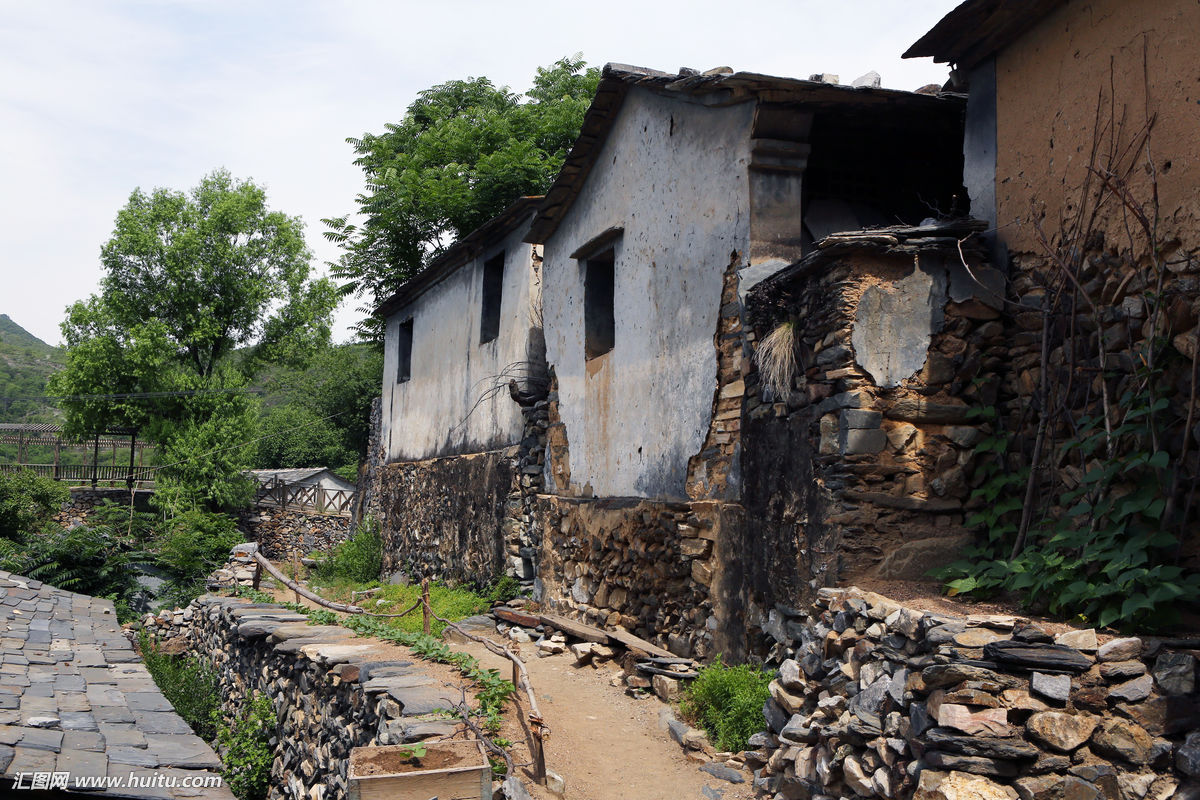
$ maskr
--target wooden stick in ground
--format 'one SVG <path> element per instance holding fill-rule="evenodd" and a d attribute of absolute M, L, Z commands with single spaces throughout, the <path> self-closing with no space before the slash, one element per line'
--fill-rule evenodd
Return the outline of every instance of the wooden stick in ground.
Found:
<path fill-rule="evenodd" d="M 435 614 L 430 609 L 430 614 L 436 619 L 469 639 L 480 643 L 495 654 L 511 660 L 519 677 L 514 683 L 527 695 L 530 707 L 529 718 L 533 740 L 531 749 L 534 763 L 534 781 L 541 785 L 546 785 L 546 772 L 544 746 L 544 739 L 550 735 L 550 728 L 546 725 L 538 707 L 536 698 L 525 666 L 518 656 L 506 647 L 502 647 L 486 639 L 473 634 Z"/>
<path fill-rule="evenodd" d="M 421 589 L 421 599 L 423 611 L 423 631 L 425 635 L 431 635 L 431 623 L 430 616 L 432 612 L 430 601 L 429 579 L 427 577 L 422 580 Z"/>

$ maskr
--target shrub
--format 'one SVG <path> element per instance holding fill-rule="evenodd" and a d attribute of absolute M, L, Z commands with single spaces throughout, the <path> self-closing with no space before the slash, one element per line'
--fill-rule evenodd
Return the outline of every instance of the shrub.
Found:
<path fill-rule="evenodd" d="M 315 571 L 318 577 L 326 580 L 335 579 L 368 582 L 378 580 L 382 567 L 382 540 L 380 535 L 378 522 L 372 517 L 367 517 L 360 524 L 355 534 L 337 546 L 324 558 L 318 561 Z"/>
<path fill-rule="evenodd" d="M 521 590 L 521 586 L 518 580 L 512 576 L 505 574 L 497 578 L 488 589 L 485 596 L 492 603 L 498 602 L 503 603 L 520 596 Z"/>
<path fill-rule="evenodd" d="M 69 497 L 69 491 L 66 486 L 49 478 L 40 477 L 30 470 L 21 470 L 14 472 L 0 472 L 0 537 L 16 540 L 41 528 Z"/>
<path fill-rule="evenodd" d="M 243 538 L 232 518 L 226 515 L 193 510 L 178 515 L 161 529 L 155 542 L 158 558 L 158 565 L 170 575 L 165 598 L 183 606 L 202 590 L 204 577 L 225 562 L 233 546 L 241 542 Z"/>
<path fill-rule="evenodd" d="M 220 692 L 215 674 L 207 665 L 193 657 L 164 654 L 144 630 L 139 635 L 139 647 L 143 660 L 155 683 L 174 708 L 198 736 L 207 741 L 212 741 L 217 735 L 216 725 L 219 715 Z"/>
<path fill-rule="evenodd" d="M 686 692 L 681 707 L 685 715 L 702 726 L 718 750 L 735 752 L 746 749 L 750 736 L 763 730 L 765 726 L 763 707 L 769 695 L 770 674 L 749 665 L 725 666 L 719 658 L 710 665 L 701 668 L 698 676 Z"/>
<path fill-rule="evenodd" d="M 217 736 L 221 752 L 226 782 L 231 791 L 241 800 L 259 800 L 266 797 L 273 758 L 272 740 L 276 737 L 278 725 L 275 712 L 269 697 L 255 692 L 249 699 L 241 715 L 227 724 L 221 725 Z"/>
<path fill-rule="evenodd" d="M 121 622 L 131 621 L 133 615 L 128 601 L 138 590 L 136 565 L 147 562 L 147 555 L 128 547 L 117 531 L 105 524 L 86 524 L 67 530 L 48 522 L 41 531 L 25 536 L 22 544 L 11 543 L 0 554 L 0 568 L 32 578 L 66 590 L 103 597 L 114 601 Z"/>

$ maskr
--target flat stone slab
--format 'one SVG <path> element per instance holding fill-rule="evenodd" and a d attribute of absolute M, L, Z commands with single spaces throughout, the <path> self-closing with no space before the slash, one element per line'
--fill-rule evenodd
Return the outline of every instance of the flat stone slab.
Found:
<path fill-rule="evenodd" d="M 17 775 L 24 772 L 27 787 L 36 773 L 70 773 L 68 790 L 74 790 L 76 777 L 127 777 L 135 771 L 146 786 L 88 791 L 92 796 L 177 798 L 199 797 L 234 800 L 219 778 L 220 763 L 210 746 L 193 733 L 159 691 L 120 625 L 111 601 L 75 594 L 0 570 L 0 716 L 0 787 L 6 790 Z M 177 785 L 184 777 L 210 785 L 192 789 L 168 788 L 170 776 Z M 294 613 L 276 613 L 273 625 L 291 624 Z"/>

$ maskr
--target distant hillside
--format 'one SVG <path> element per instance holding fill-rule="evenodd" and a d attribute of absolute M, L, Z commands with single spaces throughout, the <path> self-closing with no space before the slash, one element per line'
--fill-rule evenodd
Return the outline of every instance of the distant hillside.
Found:
<path fill-rule="evenodd" d="M 52 405 L 40 400 L 15 400 L 10 398 L 45 395 L 47 377 L 63 366 L 63 351 L 46 343 L 25 330 L 7 315 L 0 313 L 0 399 L 0 422 L 51 422 L 57 418 L 57 412 Z"/>

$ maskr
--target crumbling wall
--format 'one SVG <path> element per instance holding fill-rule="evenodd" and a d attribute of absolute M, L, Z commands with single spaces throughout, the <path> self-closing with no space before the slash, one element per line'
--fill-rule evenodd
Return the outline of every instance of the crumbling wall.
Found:
<path fill-rule="evenodd" d="M 1054 637 L 1037 626 L 1012 616 L 935 614 L 905 607 L 884 597 L 852 589 L 822 589 L 811 605 L 801 608 L 773 607 L 766 628 L 778 671 L 764 710 L 770 730 L 753 738 L 747 755 L 759 794 L 796 798 L 823 795 L 848 797 L 909 798 L 975 797 L 1038 800 L 1075 797 L 1147 800 L 1194 796 L 1200 789 L 1200 697 L 1196 690 L 1196 650 L 1153 639 L 1126 638 L 1100 642 L 1094 630 L 1069 631 Z"/>
<path fill-rule="evenodd" d="M 540 571 L 540 594 L 534 596 L 550 608 L 600 626 L 620 626 L 681 656 L 703 658 L 729 651 L 726 625 L 730 616 L 720 594 L 726 553 L 722 553 L 723 540 L 740 521 L 736 506 L 719 503 L 658 502 L 636 498 L 575 499 L 544 495 L 538 499 L 543 532 Z"/>
<path fill-rule="evenodd" d="M 771 396 L 757 370 L 749 376 L 742 460 L 746 522 L 742 550 L 747 553 L 744 588 L 751 619 L 759 619 L 776 601 L 794 606 L 809 600 L 816 589 L 845 580 L 922 579 L 930 568 L 952 560 L 969 537 L 963 525 L 973 478 L 973 447 L 980 437 L 979 425 L 967 411 L 981 389 L 971 382 L 984 364 L 1002 357 L 1005 339 L 994 308 L 974 297 L 964 269 L 935 250 L 901 255 L 865 247 L 837 256 L 754 295 L 754 347 L 777 325 L 790 321 L 795 325 L 798 373 L 785 397 Z M 990 272 L 976 260 L 976 275 Z"/>

